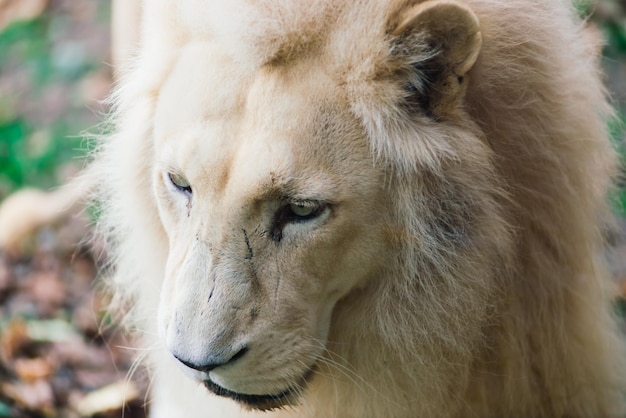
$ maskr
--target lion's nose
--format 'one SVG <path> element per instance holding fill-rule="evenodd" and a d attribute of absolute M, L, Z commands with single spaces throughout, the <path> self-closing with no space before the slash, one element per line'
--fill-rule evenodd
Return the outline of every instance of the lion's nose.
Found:
<path fill-rule="evenodd" d="M 209 361 L 203 362 L 199 365 L 197 361 L 188 361 L 173 353 L 172 353 L 175 358 L 181 363 L 186 366 L 192 369 L 203 372 L 208 372 L 219 367 L 231 364 L 233 363 L 245 355 L 248 350 L 246 346 L 230 357 L 226 356 L 212 356 Z"/>

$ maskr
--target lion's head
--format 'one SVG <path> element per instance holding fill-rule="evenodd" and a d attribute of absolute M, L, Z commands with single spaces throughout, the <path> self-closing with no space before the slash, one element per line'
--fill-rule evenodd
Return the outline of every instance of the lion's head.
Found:
<path fill-rule="evenodd" d="M 440 150 L 428 149 L 427 140 L 420 144 L 393 144 L 393 152 L 379 130 L 411 130 L 417 118 L 458 117 L 467 73 L 476 59 L 481 42 L 476 17 L 466 7 L 450 1 L 435 1 L 402 9 L 379 28 L 384 33 L 361 53 L 375 56 L 375 61 L 365 64 L 339 56 L 347 53 L 345 35 L 330 30 L 282 41 L 254 72 L 241 71 L 239 62 L 219 42 L 188 42 L 160 91 L 155 110 L 153 188 L 162 225 L 170 243 L 159 311 L 159 332 L 167 348 L 191 376 L 217 394 L 233 398 L 250 407 L 266 409 L 291 403 L 314 375 L 318 361 L 324 356 L 337 302 L 385 276 L 381 273 L 398 254 L 394 244 L 402 241 L 399 224 L 390 183 L 416 161 L 416 154 L 429 165 L 435 153 L 454 155 L 439 138 L 464 136 L 447 126 L 441 132 L 431 121 L 424 128 L 425 136 L 435 132 Z M 449 208 L 430 225 L 462 240 L 453 216 L 465 216 L 467 208 Z M 385 156 L 392 151 L 400 164 L 391 164 Z M 369 71 L 370 79 L 357 71 Z"/>
<path fill-rule="evenodd" d="M 388 213 L 383 181 L 383 167 L 374 164 L 363 130 L 330 78 L 307 62 L 293 68 L 267 68 L 250 81 L 236 87 L 245 101 L 229 108 L 213 101 L 223 88 L 216 73 L 202 81 L 205 91 L 193 91 L 186 102 L 179 101 L 194 68 L 182 65 L 170 78 L 159 101 L 155 134 L 158 163 L 154 171 L 154 186 L 163 225 L 171 242 L 160 308 L 160 331 L 171 353 L 192 369 L 195 379 L 206 381 L 208 388 L 254 406 L 264 407 L 285 401 L 286 394 L 307 378 L 323 353 L 334 305 L 345 295 L 374 276 L 387 255 L 383 231 Z M 205 55 L 207 61 L 224 60 L 216 50 L 191 51 Z"/>

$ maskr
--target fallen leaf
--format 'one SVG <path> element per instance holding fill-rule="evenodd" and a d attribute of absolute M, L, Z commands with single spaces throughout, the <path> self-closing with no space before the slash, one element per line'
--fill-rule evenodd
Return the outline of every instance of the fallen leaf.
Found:
<path fill-rule="evenodd" d="M 140 394 L 134 383 L 125 380 L 117 382 L 94 391 L 88 394 L 77 402 L 75 409 L 81 416 L 90 417 L 97 414 L 107 413 L 106 412 L 120 409 L 137 398 Z"/>
<path fill-rule="evenodd" d="M 49 320 L 34 320 L 26 322 L 26 329 L 28 337 L 34 341 L 39 342 L 58 342 L 79 341 L 81 338 L 74 327 L 66 321 L 59 319 L 51 319 Z"/>
<path fill-rule="evenodd" d="M 18 404 L 31 410 L 42 409 L 51 409 L 54 404 L 54 397 L 52 389 L 49 383 L 41 379 L 28 383 L 5 383 L 0 388 L 4 394 L 13 400 Z"/>
<path fill-rule="evenodd" d="M 55 367 L 50 362 L 43 358 L 35 358 L 31 359 L 19 358 L 13 362 L 13 369 L 20 378 L 26 382 L 33 382 L 39 379 L 47 379 L 54 373 Z"/>
<path fill-rule="evenodd" d="M 28 289 L 31 293 L 32 297 L 36 304 L 40 313 L 45 316 L 49 316 L 62 305 L 66 298 L 66 285 L 61 281 L 58 272 L 39 272 L 32 275 Z"/>
<path fill-rule="evenodd" d="M 31 342 L 25 321 L 18 317 L 5 324 L 0 330 L 0 358 L 5 364 L 9 364 L 23 348 Z"/>

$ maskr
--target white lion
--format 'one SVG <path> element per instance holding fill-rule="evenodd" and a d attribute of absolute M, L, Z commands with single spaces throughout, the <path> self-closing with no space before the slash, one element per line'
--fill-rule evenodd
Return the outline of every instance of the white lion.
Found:
<path fill-rule="evenodd" d="M 98 181 L 103 214 L 100 226 L 113 251 L 112 283 L 117 293 L 136 303 L 130 317 L 144 334 L 153 372 L 152 417 L 597 417 L 624 416 L 624 347 L 611 306 L 612 285 L 601 259 L 603 220 L 609 219 L 605 200 L 614 170 L 614 159 L 605 128 L 608 109 L 592 49 L 567 0 L 317 0 L 243 0 L 220 2 L 151 0 L 144 3 L 142 39 L 137 57 L 117 91 L 116 131 L 105 139 L 88 174 Z"/>

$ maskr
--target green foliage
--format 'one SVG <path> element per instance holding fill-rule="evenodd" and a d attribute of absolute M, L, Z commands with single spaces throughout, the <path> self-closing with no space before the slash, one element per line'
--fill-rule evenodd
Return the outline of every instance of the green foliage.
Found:
<path fill-rule="evenodd" d="M 73 59 L 68 61 L 78 65 L 64 65 L 55 54 L 54 29 L 50 18 L 43 16 L 31 21 L 18 21 L 13 23 L 0 33 L 0 74 L 19 74 L 28 78 L 28 90 L 21 93 L 24 97 L 14 97 L 0 96 L 0 198 L 18 188 L 28 185 L 46 188 L 58 184 L 58 169 L 72 159 L 84 154 L 81 150 L 81 141 L 76 135 L 87 126 L 72 118 L 71 111 L 46 124 L 34 119 L 17 104 L 20 100 L 36 104 L 46 87 L 53 85 L 70 85 L 96 65 Z"/>
<path fill-rule="evenodd" d="M 598 22 L 603 33 L 607 41 L 603 52 L 606 60 L 614 62 L 620 61 L 624 62 L 626 58 L 626 16 L 626 6 L 622 6 L 618 9 L 621 13 L 605 16 L 602 20 Z M 611 134 L 612 140 L 619 154 L 622 170 L 621 181 L 614 200 L 617 212 L 622 216 L 626 216 L 626 103 L 616 103 L 616 116 L 609 124 L 609 130 Z"/>
<path fill-rule="evenodd" d="M 46 39 L 47 27 L 47 22 L 42 19 L 36 19 L 28 22 L 18 21 L 11 24 L 0 34 L 0 53 L 4 58 L 0 62 L 0 71 L 8 71 L 14 62 L 24 63 L 23 68 L 40 84 L 45 81 L 47 74 L 53 74 L 50 62 L 50 45 Z"/>
<path fill-rule="evenodd" d="M 608 21 L 604 27 L 604 31 L 608 39 L 607 54 L 611 55 L 616 57 L 620 55 L 626 55 L 626 26 L 616 21 Z"/>
<path fill-rule="evenodd" d="M 0 188 L 10 190 L 29 185 L 34 185 L 45 188 L 55 186 L 57 182 L 57 171 L 58 167 L 74 158 L 81 156 L 85 152 L 80 150 L 80 141 L 75 138 L 66 138 L 69 129 L 64 121 L 57 122 L 51 128 L 34 131 L 33 127 L 23 118 L 16 118 L 0 122 L 0 184 Z"/>
<path fill-rule="evenodd" d="M 609 131 L 614 145 L 619 157 L 621 169 L 621 175 L 620 182 L 611 200 L 616 211 L 622 216 L 626 216 L 626 184 L 624 176 L 624 169 L 626 166 L 626 113 L 622 112 L 617 114 L 615 118 L 609 122 Z"/>
<path fill-rule="evenodd" d="M 626 55 L 626 4 L 621 0 L 603 0 L 606 4 L 611 6 L 606 8 L 599 24 L 607 40 L 604 52 L 606 56 L 615 59 L 625 59 Z"/>
<path fill-rule="evenodd" d="M 573 0 L 574 6 L 578 12 L 579 16 L 584 19 L 589 19 L 595 22 L 601 29 L 607 41 L 604 50 L 605 56 L 618 59 L 623 59 L 626 55 L 626 15 L 626 6 L 620 3 L 621 0 Z M 611 5 L 606 7 L 602 15 L 595 15 L 600 3 L 604 5 Z"/>
<path fill-rule="evenodd" d="M 578 15 L 582 18 L 587 18 L 591 13 L 591 5 L 590 0 L 572 0 L 574 7 L 578 13 Z"/>
<path fill-rule="evenodd" d="M 12 409 L 6 404 L 2 402 L 0 402 L 0 418 L 10 418 L 13 416 L 12 411 Z"/>

